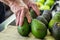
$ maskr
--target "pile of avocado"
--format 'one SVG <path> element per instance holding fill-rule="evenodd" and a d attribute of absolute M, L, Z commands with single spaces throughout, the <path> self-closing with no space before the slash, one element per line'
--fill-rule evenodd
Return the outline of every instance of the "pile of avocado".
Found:
<path fill-rule="evenodd" d="M 24 19 L 24 24 L 20 27 L 20 26 L 18 26 L 18 32 L 21 36 L 28 36 L 30 32 L 37 38 L 42 39 L 45 38 L 46 35 L 47 35 L 47 29 L 49 29 L 50 32 L 55 39 L 60 39 L 60 36 L 57 35 L 60 35 L 60 31 L 59 30 L 60 30 L 60 12 L 56 12 L 55 15 L 52 17 L 52 14 L 50 10 L 45 10 L 43 13 L 43 14 L 37 17 L 37 16 L 34 17 L 33 15 L 34 15 L 34 11 L 32 9 L 31 16 L 32 16 L 32 21 L 31 24 L 29 24 L 26 18 Z M 33 14 L 33 15 L 32 15 Z M 36 15 L 36 14 L 35 15 Z M 56 25 L 56 26 L 55 26 Z"/>
<path fill-rule="evenodd" d="M 28 36 L 30 32 L 37 38 L 42 39 L 47 35 L 47 27 L 48 23 L 51 18 L 51 14 L 49 10 L 45 10 L 42 15 L 38 16 L 39 17 L 33 15 L 37 15 L 33 13 L 36 13 L 32 10 L 30 11 L 31 13 L 32 20 L 31 24 L 28 23 L 26 18 L 25 17 L 24 24 L 20 27 L 19 25 L 18 28 L 18 33 L 23 36 Z M 46 17 L 49 16 L 48 18 Z"/>
<path fill-rule="evenodd" d="M 36 38 L 39 38 L 39 39 L 44 39 L 47 34 L 47 29 L 49 29 L 50 32 L 52 35 L 56 40 L 60 40 L 60 12 L 56 12 L 55 15 L 52 17 L 52 15 L 53 13 L 51 11 L 50 8 L 54 4 L 55 0 L 43 0 L 43 1 L 42 0 L 38 0 L 36 2 L 41 2 L 39 4 L 41 4 L 41 7 L 43 7 L 43 9 L 40 10 L 44 10 L 43 12 L 43 14 L 40 15 L 40 16 L 37 16 L 35 13 L 32 9 L 30 10 L 30 14 L 32 18 L 32 22 L 29 24 L 26 18 L 24 19 L 24 22 L 22 26 L 18 26 L 18 29 L 17 30 L 18 30 L 18 32 L 20 35 L 25 37 L 28 36 L 30 32 L 31 32 Z M 48 8 L 45 10 L 45 8 Z M 44 4 L 43 6 L 42 4 Z M 47 7 L 47 6 L 49 6 Z M 48 10 L 47 10 L 48 9 Z"/>
<path fill-rule="evenodd" d="M 36 0 L 36 4 L 37 4 L 39 9 L 42 10 L 50 10 L 53 5 L 55 2 L 55 0 Z"/>

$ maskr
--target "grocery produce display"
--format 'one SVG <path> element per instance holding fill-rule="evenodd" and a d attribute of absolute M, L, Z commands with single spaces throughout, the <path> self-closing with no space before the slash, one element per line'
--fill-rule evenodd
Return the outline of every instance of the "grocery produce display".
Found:
<path fill-rule="evenodd" d="M 50 10 L 53 5 L 54 4 L 56 0 L 38 0 L 36 1 L 35 1 L 38 6 L 39 9 L 42 10 Z"/>
<path fill-rule="evenodd" d="M 47 30 L 50 32 L 51 36 L 55 38 L 56 40 L 60 40 L 60 10 L 58 10 L 60 7 L 60 3 L 57 3 L 56 0 L 36 0 L 35 3 L 36 3 L 41 13 L 40 17 L 39 15 L 38 17 L 32 9 L 30 10 L 30 14 L 32 18 L 32 22 L 29 24 L 26 19 L 25 17 L 24 23 L 22 27 L 18 26 L 18 33 L 22 36 L 28 36 L 30 32 L 31 34 L 32 32 L 32 36 L 33 34 L 36 38 L 40 39 L 44 39 L 47 35 Z M 43 11 L 42 13 L 41 11 L 42 9 Z M 53 15 L 54 15 L 54 16 L 53 17 Z"/>

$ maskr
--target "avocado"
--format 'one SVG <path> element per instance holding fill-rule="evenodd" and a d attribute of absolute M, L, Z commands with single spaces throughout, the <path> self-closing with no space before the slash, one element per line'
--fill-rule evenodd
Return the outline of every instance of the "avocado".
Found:
<path fill-rule="evenodd" d="M 50 21 L 48 25 L 50 25 L 48 27 L 50 31 L 51 33 L 52 31 L 52 30 L 54 23 L 59 22 L 60 22 L 60 12 L 57 12 L 54 16 Z"/>
<path fill-rule="evenodd" d="M 53 0 L 51 1 L 52 0 L 47 0 L 44 5 L 47 5 L 51 7 L 54 3 L 54 1 Z"/>
<path fill-rule="evenodd" d="M 25 17 L 24 22 L 22 26 L 18 26 L 17 31 L 18 29 L 18 33 L 22 36 L 28 36 L 28 35 L 30 32 L 30 27 L 26 18 Z"/>
<path fill-rule="evenodd" d="M 45 0 L 37 0 L 37 2 L 39 2 L 43 4 L 44 4 Z"/>
<path fill-rule="evenodd" d="M 45 0 L 48 1 L 56 1 L 54 0 Z"/>
<path fill-rule="evenodd" d="M 56 12 L 53 18 L 53 19 L 58 20 L 60 20 L 60 12 Z"/>
<path fill-rule="evenodd" d="M 39 2 L 34 2 L 36 3 L 38 7 L 42 6 L 43 4 Z"/>
<path fill-rule="evenodd" d="M 53 26 L 52 33 L 53 31 L 53 36 L 56 40 L 60 40 L 60 22 L 58 22 L 54 24 Z"/>
<path fill-rule="evenodd" d="M 40 8 L 40 10 L 50 10 L 50 6 L 46 5 L 42 5 Z"/>
<path fill-rule="evenodd" d="M 30 9 L 30 14 L 33 19 L 37 17 L 37 15 L 34 10 Z"/>
<path fill-rule="evenodd" d="M 31 30 L 33 35 L 37 38 L 43 39 L 47 34 L 47 28 L 44 23 L 43 23 L 40 21 L 36 19 L 33 19 L 31 25 Z"/>
<path fill-rule="evenodd" d="M 52 29 L 54 24 L 57 22 L 59 22 L 59 20 L 57 20 L 51 19 L 51 20 L 48 25 L 49 30 L 52 34 Z"/>
<path fill-rule="evenodd" d="M 38 16 L 37 19 L 38 20 L 45 24 L 47 27 L 48 23 L 47 20 L 42 16 Z"/>
<path fill-rule="evenodd" d="M 43 14 L 41 15 L 49 22 L 51 20 L 52 16 L 52 14 L 50 10 L 44 10 Z"/>

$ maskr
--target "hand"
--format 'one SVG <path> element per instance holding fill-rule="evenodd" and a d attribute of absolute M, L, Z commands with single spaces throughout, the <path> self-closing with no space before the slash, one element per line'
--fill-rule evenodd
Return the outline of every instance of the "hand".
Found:
<path fill-rule="evenodd" d="M 32 2 L 28 2 L 27 4 L 29 8 L 31 8 L 35 11 L 38 16 L 40 15 L 40 12 L 36 4 Z"/>
<path fill-rule="evenodd" d="M 16 16 L 16 25 L 22 26 L 24 19 L 25 16 L 27 18 L 29 23 L 31 22 L 31 17 L 29 12 L 28 7 L 17 5 L 19 4 L 14 4 L 10 7 L 11 9 L 15 14 Z"/>

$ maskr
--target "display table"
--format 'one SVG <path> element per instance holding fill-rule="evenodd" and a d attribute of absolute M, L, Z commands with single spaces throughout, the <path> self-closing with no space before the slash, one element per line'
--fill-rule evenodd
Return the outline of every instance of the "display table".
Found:
<path fill-rule="evenodd" d="M 20 36 L 18 32 L 17 31 L 17 27 L 16 26 L 12 26 L 10 25 L 6 28 L 8 29 L 6 29 L 1 32 L 0 33 L 0 40 L 40 40 L 42 39 L 38 39 L 33 36 L 31 32 L 29 35 L 29 37 L 24 37 Z M 54 38 L 48 34 L 45 38 L 45 40 L 54 40 Z"/>

